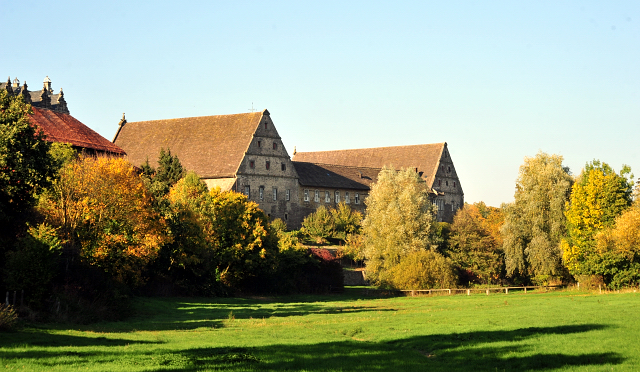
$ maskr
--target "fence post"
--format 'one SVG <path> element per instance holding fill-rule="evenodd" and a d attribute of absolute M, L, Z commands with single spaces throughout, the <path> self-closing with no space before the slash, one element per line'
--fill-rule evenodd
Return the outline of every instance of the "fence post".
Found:
<path fill-rule="evenodd" d="M 509 291 L 508 287 L 505 287 L 505 294 L 508 294 L 508 289 Z"/>
<path fill-rule="evenodd" d="M 599 287 L 599 293 L 602 294 L 602 289 L 600 284 Z"/>
<path fill-rule="evenodd" d="M 486 289 L 486 295 L 489 295 L 489 289 Z"/>
<path fill-rule="evenodd" d="M 525 285 L 524 290 L 525 295 L 527 292 L 527 288 Z"/>
<path fill-rule="evenodd" d="M 448 289 L 448 294 L 451 295 L 451 289 Z"/>
<path fill-rule="evenodd" d="M 470 296 L 470 289 L 467 289 L 467 295 Z"/>

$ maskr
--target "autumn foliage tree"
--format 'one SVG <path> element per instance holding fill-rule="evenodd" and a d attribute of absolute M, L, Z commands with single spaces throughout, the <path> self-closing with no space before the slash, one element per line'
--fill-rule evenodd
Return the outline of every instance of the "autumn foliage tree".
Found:
<path fill-rule="evenodd" d="M 562 165 L 563 157 L 540 152 L 533 158 L 527 157 L 519 172 L 513 203 L 504 204 L 503 208 L 505 221 L 501 229 L 507 274 L 511 276 L 523 276 L 542 283 L 551 277 L 563 276 L 562 256 L 559 243 L 566 233 L 565 204 L 568 199 L 573 180 L 567 167 Z"/>
<path fill-rule="evenodd" d="M 596 160 L 587 164 L 573 187 L 570 201 L 567 205 L 568 238 L 562 242 L 564 263 L 573 276 L 602 275 L 606 283 L 619 282 L 615 277 L 625 269 L 628 263 L 625 257 L 632 257 L 629 245 L 633 240 L 633 234 L 625 238 L 625 233 L 631 233 L 635 224 L 634 213 L 621 217 L 622 213 L 631 206 L 633 182 L 629 166 L 624 166 L 619 175 L 608 164 Z"/>
<path fill-rule="evenodd" d="M 66 254 L 79 257 L 83 263 L 99 268 L 115 281 L 134 287 L 143 284 L 145 280 L 143 273 L 146 266 L 155 258 L 160 247 L 166 240 L 164 220 L 152 209 L 150 196 L 140 178 L 128 162 L 118 158 L 95 158 L 85 157 L 71 163 L 64 168 L 50 190 L 41 197 L 38 209 L 45 217 L 47 222 L 59 230 L 65 243 Z"/>
<path fill-rule="evenodd" d="M 448 254 L 454 262 L 460 269 L 464 282 L 473 282 L 481 284 L 487 284 L 496 283 L 502 277 L 504 269 L 504 257 L 502 247 L 503 242 L 500 230 L 504 220 L 503 212 L 498 208 L 490 207 L 480 202 L 472 204 L 467 204 L 456 213 L 451 229 L 448 244 Z"/>

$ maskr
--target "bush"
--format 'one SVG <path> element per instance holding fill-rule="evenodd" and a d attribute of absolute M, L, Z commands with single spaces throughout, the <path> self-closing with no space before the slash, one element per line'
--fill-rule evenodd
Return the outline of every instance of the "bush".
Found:
<path fill-rule="evenodd" d="M 9 305 L 0 304 L 0 331 L 9 331 L 14 329 L 17 323 L 17 314 L 13 307 Z"/>
<path fill-rule="evenodd" d="M 333 221 L 334 226 L 333 237 L 340 239 L 345 239 L 348 234 L 354 234 L 359 232 L 362 219 L 362 214 L 356 211 L 353 211 L 349 206 L 344 203 L 340 203 L 336 209 L 331 209 L 330 211 Z"/>
<path fill-rule="evenodd" d="M 457 277 L 453 265 L 451 261 L 438 253 L 433 251 L 417 251 L 408 254 L 402 258 L 399 263 L 390 270 L 389 276 L 385 284 L 397 289 L 420 289 L 443 288 L 451 288 L 456 286 L 456 281 Z"/>

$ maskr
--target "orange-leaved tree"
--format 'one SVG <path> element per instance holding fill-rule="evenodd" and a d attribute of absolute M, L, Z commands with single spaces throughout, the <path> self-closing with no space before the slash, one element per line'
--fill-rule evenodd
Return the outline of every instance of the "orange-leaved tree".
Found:
<path fill-rule="evenodd" d="M 141 179 L 127 160 L 116 158 L 98 158 L 84 157 L 68 164 L 61 170 L 58 178 L 51 189 L 40 198 L 39 208 L 49 223 L 58 228 L 64 240 L 66 253 L 80 258 L 84 262 L 101 269 L 108 275 L 117 281 L 133 287 L 144 283 L 143 271 L 147 264 L 156 257 L 160 246 L 167 240 L 164 221 L 152 207 L 151 199 Z"/>

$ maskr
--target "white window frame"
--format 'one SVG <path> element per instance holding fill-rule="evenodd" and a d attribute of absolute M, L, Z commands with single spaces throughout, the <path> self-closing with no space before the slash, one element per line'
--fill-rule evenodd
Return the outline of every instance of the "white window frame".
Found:
<path fill-rule="evenodd" d="M 259 198 L 260 200 L 264 200 L 264 186 L 260 186 L 259 189 Z"/>
<path fill-rule="evenodd" d="M 340 191 L 338 190 L 336 191 L 335 192 L 335 203 L 338 204 L 340 203 Z"/>
<path fill-rule="evenodd" d="M 359 199 L 359 193 L 354 193 L 354 202 L 355 204 L 359 204 L 360 200 Z"/>
<path fill-rule="evenodd" d="M 272 188 L 273 201 L 277 201 L 277 188 L 275 187 Z"/>
<path fill-rule="evenodd" d="M 244 188 L 244 194 L 248 197 L 250 197 L 250 185 L 245 185 Z"/>
<path fill-rule="evenodd" d="M 320 191 L 316 190 L 314 192 L 314 202 L 319 203 L 320 199 L 319 196 L 319 192 Z"/>
<path fill-rule="evenodd" d="M 304 201 L 307 202 L 309 201 L 309 191 L 308 189 L 304 189 Z"/>
<path fill-rule="evenodd" d="M 345 193 L 345 204 L 350 204 L 350 195 L 348 191 L 346 192 Z"/>
<path fill-rule="evenodd" d="M 285 199 L 286 201 L 290 201 L 290 189 L 286 189 L 285 192 Z"/>
<path fill-rule="evenodd" d="M 331 201 L 331 193 L 329 191 L 325 191 L 325 203 L 330 203 Z"/>

